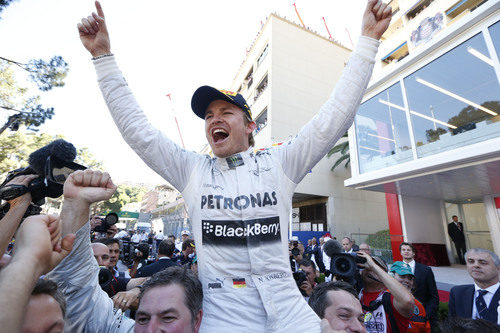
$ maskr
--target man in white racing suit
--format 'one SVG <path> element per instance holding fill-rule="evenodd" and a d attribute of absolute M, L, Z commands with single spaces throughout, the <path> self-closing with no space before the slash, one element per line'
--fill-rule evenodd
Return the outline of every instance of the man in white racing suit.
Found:
<path fill-rule="evenodd" d="M 320 331 L 320 320 L 303 299 L 292 277 L 288 257 L 287 237 L 292 195 L 296 186 L 351 125 L 370 77 L 380 38 L 390 22 L 391 8 L 377 0 L 369 0 L 363 18 L 362 35 L 334 91 L 316 116 L 304 126 L 294 139 L 283 145 L 255 153 L 249 142 L 249 137 L 256 125 L 251 119 L 251 112 L 241 95 L 204 86 L 195 91 L 192 101 L 193 111 L 205 120 L 207 139 L 216 158 L 212 158 L 184 150 L 151 125 L 135 100 L 110 50 L 110 43 L 102 9 L 97 1 L 97 13 L 83 19 L 79 26 L 80 38 L 86 49 L 92 54 L 100 88 L 113 118 L 125 140 L 148 165 L 182 193 L 192 222 L 192 228 L 197 249 L 199 277 L 204 290 L 202 332 L 237 332 Z"/>

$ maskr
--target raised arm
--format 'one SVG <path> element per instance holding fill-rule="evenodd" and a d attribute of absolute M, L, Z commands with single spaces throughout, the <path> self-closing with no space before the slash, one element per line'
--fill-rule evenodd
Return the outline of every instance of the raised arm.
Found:
<path fill-rule="evenodd" d="M 98 278 L 99 268 L 90 248 L 90 226 L 88 222 L 90 204 L 96 202 L 109 199 L 116 189 L 108 174 L 97 171 L 87 170 L 83 171 L 77 171 L 69 176 L 64 185 L 64 200 L 61 215 L 63 226 L 63 233 L 76 231 L 76 238 L 73 250 L 48 276 L 55 281 L 66 296 L 67 306 L 67 314 L 66 327 L 67 331 L 110 332 L 124 332 L 133 329 L 133 321 L 124 317 L 121 311 L 113 309 L 113 302 L 98 284 Z"/>
<path fill-rule="evenodd" d="M 144 160 L 146 164 L 180 191 L 184 190 L 195 165 L 194 160 L 204 158 L 195 153 L 186 151 L 172 141 L 150 123 L 132 94 L 111 52 L 109 35 L 101 4 L 96 0 L 96 12 L 83 19 L 78 25 L 78 29 L 81 41 L 85 48 L 92 54 L 100 87 L 104 98 L 114 120 L 123 137 L 129 146 Z"/>
<path fill-rule="evenodd" d="M 73 233 L 60 240 L 61 230 L 58 216 L 36 215 L 26 219 L 20 227 L 16 234 L 15 252 L 10 263 L 0 271 L 0 315 L 0 324 L 3 332 L 20 332 L 25 311 L 32 291 L 39 277 L 52 269 L 71 251 L 75 237 Z"/>
<path fill-rule="evenodd" d="M 321 108 L 318 114 L 301 129 L 296 137 L 288 143 L 275 148 L 280 156 L 284 172 L 297 185 L 302 179 L 326 154 L 351 125 L 371 76 L 380 38 L 389 25 L 391 17 L 391 7 L 378 0 L 369 0 L 363 16 L 362 35 L 330 97 Z"/>

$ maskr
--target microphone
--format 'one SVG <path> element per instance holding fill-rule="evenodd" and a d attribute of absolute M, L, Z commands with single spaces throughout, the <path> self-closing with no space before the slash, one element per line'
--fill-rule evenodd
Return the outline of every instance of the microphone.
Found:
<path fill-rule="evenodd" d="M 75 149 L 74 145 L 62 139 L 58 139 L 39 149 L 33 152 L 29 156 L 29 166 L 39 175 L 43 177 L 45 176 L 45 168 L 48 156 L 54 156 L 64 161 L 68 162 L 72 162 L 76 158 L 77 154 L 76 147 Z"/>
<path fill-rule="evenodd" d="M 326 241 L 323 246 L 323 250 L 326 255 L 331 258 L 332 257 L 336 254 L 342 253 L 343 248 L 342 248 L 341 244 L 338 241 L 331 239 L 327 241 Z"/>

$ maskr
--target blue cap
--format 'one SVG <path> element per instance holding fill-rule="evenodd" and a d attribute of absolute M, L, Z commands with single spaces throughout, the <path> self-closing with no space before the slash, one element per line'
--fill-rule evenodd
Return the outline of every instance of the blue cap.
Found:
<path fill-rule="evenodd" d="M 206 110 L 212 101 L 221 100 L 228 102 L 241 108 L 244 113 L 252 120 L 252 114 L 250 109 L 246 101 L 241 94 L 225 90 L 219 90 L 215 88 L 208 86 L 202 86 L 197 89 L 193 95 L 191 102 L 192 109 L 197 116 L 203 119 L 205 119 Z"/>

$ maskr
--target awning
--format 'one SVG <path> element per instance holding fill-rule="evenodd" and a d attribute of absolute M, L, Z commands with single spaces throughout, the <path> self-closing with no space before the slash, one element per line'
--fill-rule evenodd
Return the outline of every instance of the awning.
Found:
<path fill-rule="evenodd" d="M 462 0 L 450 9 L 447 12 L 446 10 L 446 15 L 448 15 L 457 9 L 463 4 L 469 0 Z"/>
<path fill-rule="evenodd" d="M 404 46 L 405 45 L 408 43 L 406 41 L 404 42 L 400 45 L 398 46 L 392 51 L 380 60 L 382 60 L 383 61 L 389 57 Z"/>

